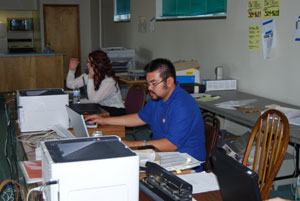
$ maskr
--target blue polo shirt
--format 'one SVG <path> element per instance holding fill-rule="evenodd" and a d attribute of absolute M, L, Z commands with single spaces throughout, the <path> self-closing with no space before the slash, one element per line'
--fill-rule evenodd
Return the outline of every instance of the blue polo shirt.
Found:
<path fill-rule="evenodd" d="M 180 87 L 178 83 L 173 92 L 165 103 L 162 99 L 157 101 L 150 100 L 145 106 L 137 115 L 145 122 L 150 125 L 153 135 L 152 140 L 165 138 L 178 147 L 178 151 L 183 153 L 187 153 L 197 159 L 201 161 L 205 161 L 206 157 L 204 126 L 202 115 L 197 103 L 185 90 Z"/>

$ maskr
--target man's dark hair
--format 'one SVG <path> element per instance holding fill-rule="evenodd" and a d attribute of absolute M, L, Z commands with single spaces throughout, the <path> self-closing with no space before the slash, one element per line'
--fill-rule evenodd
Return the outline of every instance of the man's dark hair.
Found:
<path fill-rule="evenodd" d="M 147 73 L 157 71 L 155 70 L 159 70 L 160 72 L 160 76 L 162 79 L 166 79 L 169 77 L 173 77 L 174 79 L 174 83 L 176 83 L 176 73 L 175 68 L 173 64 L 170 60 L 161 58 L 159 58 L 154 60 L 153 60 L 148 64 L 144 67 L 144 71 Z"/>

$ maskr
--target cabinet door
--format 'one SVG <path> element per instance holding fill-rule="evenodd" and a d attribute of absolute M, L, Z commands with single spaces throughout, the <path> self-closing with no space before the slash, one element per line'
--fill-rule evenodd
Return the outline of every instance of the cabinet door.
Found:
<path fill-rule="evenodd" d="M 64 76 L 65 80 L 68 70 L 68 66 L 70 58 L 75 57 L 80 59 L 80 45 L 79 22 L 79 9 L 78 5 L 54 5 L 43 5 L 44 21 L 44 29 L 45 47 L 49 42 L 52 49 L 57 52 L 64 54 Z"/>

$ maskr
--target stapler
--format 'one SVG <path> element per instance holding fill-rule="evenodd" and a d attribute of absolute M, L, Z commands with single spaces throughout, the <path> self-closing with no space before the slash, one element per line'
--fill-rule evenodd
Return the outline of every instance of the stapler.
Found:
<path fill-rule="evenodd" d="M 177 176 L 171 173 L 159 165 L 151 162 L 147 162 L 144 169 L 146 172 L 146 177 L 140 180 L 140 190 L 142 191 L 154 200 L 157 201 L 192 201 L 192 189 L 193 191 L 192 185 L 183 180 Z"/>

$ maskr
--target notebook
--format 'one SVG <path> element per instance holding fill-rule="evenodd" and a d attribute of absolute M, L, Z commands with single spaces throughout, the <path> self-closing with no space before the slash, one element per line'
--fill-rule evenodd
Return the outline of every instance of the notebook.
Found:
<path fill-rule="evenodd" d="M 68 106 L 66 104 L 66 108 L 71 124 L 71 125 L 75 133 L 76 137 L 89 137 L 89 134 L 84 120 L 83 115 L 80 114 L 75 111 Z"/>
<path fill-rule="evenodd" d="M 262 201 L 258 184 L 258 178 L 256 173 L 232 158 L 227 155 L 225 151 L 221 148 L 216 147 L 212 149 L 212 156 L 211 158 L 213 166 L 213 171 L 217 178 L 219 185 L 223 201 Z"/>

